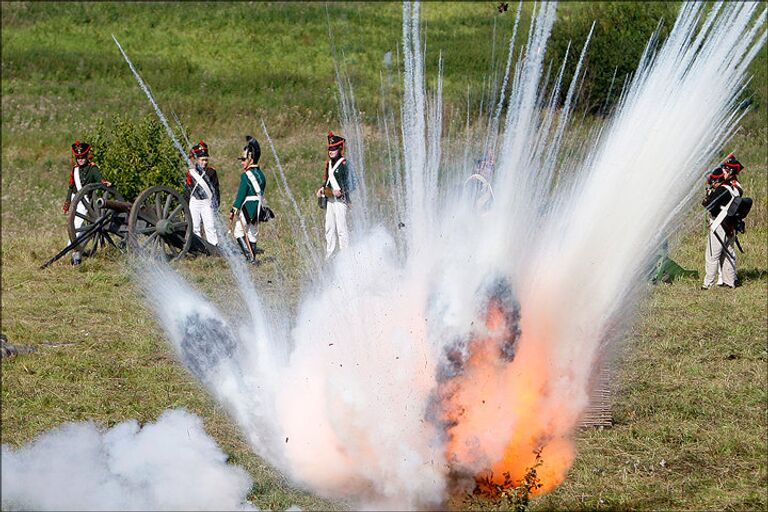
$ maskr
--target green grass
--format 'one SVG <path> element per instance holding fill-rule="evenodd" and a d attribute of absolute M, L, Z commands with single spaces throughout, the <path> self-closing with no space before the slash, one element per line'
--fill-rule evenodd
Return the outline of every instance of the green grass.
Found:
<path fill-rule="evenodd" d="M 537 504 L 542 507 L 592 509 L 760 510 L 766 506 L 766 428 L 766 365 L 767 361 L 765 311 L 760 305 L 766 304 L 765 273 L 763 269 L 763 278 L 746 281 L 734 294 L 721 289 L 702 292 L 698 290 L 699 282 L 690 280 L 657 287 L 641 309 L 641 319 L 626 338 L 614 387 L 614 427 L 608 430 L 586 431 L 578 441 L 579 455 L 564 484 Z M 711 311 L 722 311 L 723 315 L 715 317 Z"/>
<path fill-rule="evenodd" d="M 247 132 L 263 140 L 259 121 L 264 118 L 319 252 L 322 248 L 322 219 L 311 195 L 321 176 L 326 131 L 338 129 L 334 77 L 324 3 L 270 4 L 128 3 L 73 4 L 69 3 L 2 3 L 2 329 L 12 343 L 34 346 L 38 352 L 2 361 L 2 442 L 17 446 L 62 422 L 92 419 L 109 426 L 131 418 L 150 422 L 168 407 L 183 407 L 203 417 L 206 429 L 237 464 L 247 468 L 256 482 L 249 497 L 261 508 L 283 509 L 295 503 L 306 509 L 344 508 L 294 488 L 253 454 L 228 417 L 177 362 L 133 282 L 124 256 L 111 252 L 97 255 L 75 269 L 62 261 L 44 272 L 37 267 L 67 243 L 65 218 L 60 212 L 68 175 L 69 144 L 98 119 L 121 111 L 143 116 L 151 110 L 109 37 L 115 33 L 167 112 L 173 110 L 186 122 L 192 138 L 209 141 L 225 198 L 233 197 L 239 175 L 236 160 Z M 734 150 L 746 167 L 743 183 L 756 202 L 741 240 L 747 253 L 739 256 L 739 289 L 699 292 L 697 280 L 653 287 L 638 310 L 638 319 L 622 341 L 614 383 L 614 428 L 581 432 L 577 442 L 578 456 L 563 486 L 531 503 L 534 509 L 588 509 L 763 510 L 768 503 L 766 304 L 768 300 L 768 127 L 764 106 L 766 75 L 764 67 L 755 66 L 756 110 L 745 119 L 745 128 L 723 151 Z M 476 106 L 484 75 L 491 69 L 491 37 L 496 19 L 496 66 L 502 57 L 503 35 L 511 33 L 513 15 L 495 16 L 495 3 L 439 3 L 424 4 L 429 50 L 428 71 L 435 68 L 438 48 L 446 58 L 446 110 L 461 112 L 470 86 Z M 367 122 L 375 121 L 382 54 L 398 48 L 401 28 L 399 4 L 329 4 L 337 52 L 342 54 Z M 269 300 L 295 299 L 304 278 L 291 228 L 292 211 L 277 191 L 272 154 L 264 142 L 263 158 L 277 219 L 260 229 L 265 261 L 251 273 Z M 199 258 L 182 261 L 175 267 L 224 309 L 237 307 L 227 291 L 232 279 L 222 259 Z M 684 267 L 703 271 L 704 217 L 695 209 L 672 241 L 672 257 Z M 569 3 L 561 9 L 566 15 L 579 5 Z M 452 505 L 466 507 L 459 496 Z"/>
<path fill-rule="evenodd" d="M 295 504 L 303 508 L 326 509 L 336 506 L 290 487 L 286 480 L 250 452 L 244 439 L 222 409 L 178 363 L 131 279 L 131 272 L 123 257 L 113 252 L 88 259 L 79 267 L 59 264 L 41 272 L 38 265 L 61 244 L 53 236 L 40 243 L 31 238 L 11 238 L 5 235 L 2 250 L 3 269 L 2 282 L 3 331 L 12 343 L 32 346 L 37 350 L 34 354 L 17 356 L 2 362 L 2 443 L 18 445 L 63 422 L 93 420 L 108 426 L 133 418 L 140 422 L 153 421 L 167 408 L 182 407 L 202 417 L 207 432 L 215 438 L 233 462 L 248 470 L 256 482 L 249 497 L 260 508 L 285 509 Z M 180 262 L 179 271 L 192 278 L 195 285 L 231 310 L 237 307 L 236 300 L 224 291 L 234 286 L 223 259 L 199 258 Z M 268 262 L 254 270 L 254 279 L 261 288 L 274 294 L 278 291 L 264 277 L 275 271 Z"/>

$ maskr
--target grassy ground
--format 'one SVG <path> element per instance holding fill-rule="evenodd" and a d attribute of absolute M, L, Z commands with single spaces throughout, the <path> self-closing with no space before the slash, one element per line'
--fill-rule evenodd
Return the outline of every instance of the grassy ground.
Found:
<path fill-rule="evenodd" d="M 152 421 L 167 407 L 185 407 L 204 418 L 206 429 L 237 464 L 246 467 L 256 482 L 250 496 L 258 507 L 280 509 L 296 504 L 309 509 L 340 507 L 294 488 L 250 452 L 230 420 L 175 360 L 134 285 L 124 256 L 103 253 L 74 268 L 63 262 L 41 272 L 37 267 L 66 243 L 65 218 L 59 213 L 68 172 L 68 144 L 98 118 L 122 111 L 144 116 L 150 110 L 109 37 L 112 32 L 120 39 L 165 108 L 175 110 L 190 128 L 192 138 L 205 138 L 212 146 L 212 164 L 220 169 L 222 189 L 234 195 L 238 174 L 235 161 L 245 132 L 260 136 L 259 121 L 263 116 L 320 251 L 321 220 L 311 195 L 322 169 L 325 132 L 338 129 L 325 4 L 123 4 L 2 3 L 2 330 L 13 343 L 34 346 L 38 352 L 2 361 L 2 442 L 19 445 L 61 422 L 93 419 L 109 426 L 130 418 Z M 743 182 L 756 203 L 741 241 L 748 254 L 739 255 L 739 289 L 701 292 L 695 279 L 652 287 L 623 343 L 614 381 L 614 428 L 582 432 L 578 440 L 578 457 L 564 484 L 550 495 L 533 500 L 533 508 L 613 509 L 764 509 L 768 503 L 766 304 L 768 300 L 768 161 L 765 111 L 758 109 L 730 145 L 747 167 Z M 495 5 L 439 3 L 424 5 L 429 49 L 443 48 L 446 59 L 446 95 L 455 107 L 465 101 L 466 88 L 480 86 L 489 61 Z M 401 31 L 399 4 L 332 4 L 329 8 L 338 53 L 342 52 L 367 120 L 373 119 L 382 54 L 397 47 Z M 301 282 L 287 203 L 272 195 L 279 218 L 262 229 L 263 262 L 252 275 L 268 296 L 295 294 Z M 225 308 L 231 300 L 224 291 L 230 279 L 224 262 L 210 257 L 181 261 L 176 267 Z M 703 272 L 704 222 L 700 211 L 694 211 L 673 243 L 672 257 L 683 266 Z M 266 147 L 264 160 L 271 189 L 275 191 L 274 162 Z M 511 31 L 512 16 L 497 17 L 497 34 Z M 281 272 L 288 280 L 285 288 L 279 286 Z M 458 496 L 455 507 L 468 507 Z"/>

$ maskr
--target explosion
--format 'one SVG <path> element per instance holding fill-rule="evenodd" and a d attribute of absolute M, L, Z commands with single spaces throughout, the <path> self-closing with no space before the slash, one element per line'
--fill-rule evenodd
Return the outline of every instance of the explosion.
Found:
<path fill-rule="evenodd" d="M 461 352 L 455 348 L 447 353 L 446 361 L 453 374 L 442 382 L 438 392 L 447 435 L 446 456 L 457 482 L 469 476 L 485 491 L 492 494 L 493 484 L 518 483 L 523 481 L 533 466 L 537 468 L 537 486 L 531 490 L 533 494 L 544 493 L 556 487 L 563 479 L 574 457 L 574 451 L 569 436 L 580 411 L 552 394 L 549 383 L 552 377 L 547 333 L 535 326 L 547 326 L 547 319 L 543 317 L 530 319 L 526 325 L 521 322 L 520 307 L 513 297 L 510 288 L 502 282 L 496 286 L 485 308 L 485 317 L 479 332 L 473 333 L 466 346 L 466 359 L 462 359 Z"/>
<path fill-rule="evenodd" d="M 508 66 L 484 135 L 473 152 L 496 155 L 493 205 L 481 215 L 460 192 L 470 167 L 467 155 L 452 154 L 443 132 L 441 76 L 432 95 L 426 91 L 419 4 L 403 4 L 403 94 L 398 127 L 391 110 L 381 121 L 393 168 L 381 171 L 391 178 L 392 202 L 383 208 L 360 187 L 359 218 L 351 246 L 320 270 L 310 241 L 298 244 L 306 261 L 314 262 L 315 285 L 304 290 L 297 313 L 265 306 L 238 256 L 227 257 L 250 315 L 237 326 L 164 263 L 144 262 L 137 276 L 179 356 L 240 425 L 254 451 L 296 483 L 323 496 L 374 508 L 426 508 L 443 506 L 453 491 L 520 489 L 525 495 L 549 492 L 562 482 L 575 456 L 572 433 L 589 402 L 590 386 L 615 335 L 613 326 L 629 318 L 655 254 L 690 203 L 696 184 L 739 119 L 737 99 L 744 86 L 747 66 L 764 43 L 766 12 L 757 13 L 758 3 L 716 4 L 703 20 L 703 3 L 686 3 L 663 45 L 652 39 L 613 116 L 588 138 L 583 155 L 564 156 L 562 144 L 586 43 L 562 109 L 556 109 L 562 74 L 548 88 L 543 77 L 545 48 L 556 17 L 554 2 L 535 6 L 527 39 L 520 50 L 510 41 L 508 64 L 519 54 L 515 67 Z M 364 134 L 349 98 L 343 98 L 345 133 Z M 364 155 L 363 139 L 350 138 L 350 154 Z M 353 164 L 363 184 L 367 174 L 361 158 Z M 297 206 L 296 225 L 306 226 Z"/>

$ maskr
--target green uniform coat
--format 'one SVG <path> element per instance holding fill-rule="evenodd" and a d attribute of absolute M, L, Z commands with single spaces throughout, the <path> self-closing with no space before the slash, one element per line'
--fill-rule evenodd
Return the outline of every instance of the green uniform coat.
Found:
<path fill-rule="evenodd" d="M 350 203 L 350 189 L 348 165 L 345 157 L 340 157 L 342 160 L 333 172 L 335 178 L 341 189 L 342 194 L 340 199 L 346 203 Z M 324 180 L 323 187 L 330 186 L 330 179 L 329 172 L 333 167 L 336 162 L 327 159 L 324 172 Z"/>
<path fill-rule="evenodd" d="M 255 166 L 242 173 L 239 186 L 235 200 L 232 207 L 236 209 L 241 209 L 249 223 L 256 223 L 258 212 L 266 190 L 266 179 L 264 174 L 258 166 Z M 257 192 L 246 173 L 250 173 L 255 179 L 261 190 Z"/>
<path fill-rule="evenodd" d="M 103 178 L 98 167 L 91 163 L 89 163 L 79 168 L 80 184 L 84 187 L 89 184 L 102 182 Z M 78 191 L 75 179 L 75 170 L 77 167 L 71 170 L 69 184 L 65 201 L 72 201 L 75 195 Z"/>

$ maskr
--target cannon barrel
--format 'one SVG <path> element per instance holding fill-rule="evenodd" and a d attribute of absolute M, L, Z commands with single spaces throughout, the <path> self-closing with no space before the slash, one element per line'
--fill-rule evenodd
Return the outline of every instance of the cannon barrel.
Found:
<path fill-rule="evenodd" d="M 102 198 L 97 198 L 95 202 L 96 206 L 100 208 L 112 210 L 118 212 L 123 212 L 127 213 L 131 211 L 132 203 L 127 202 L 123 201 L 106 199 Z"/>

